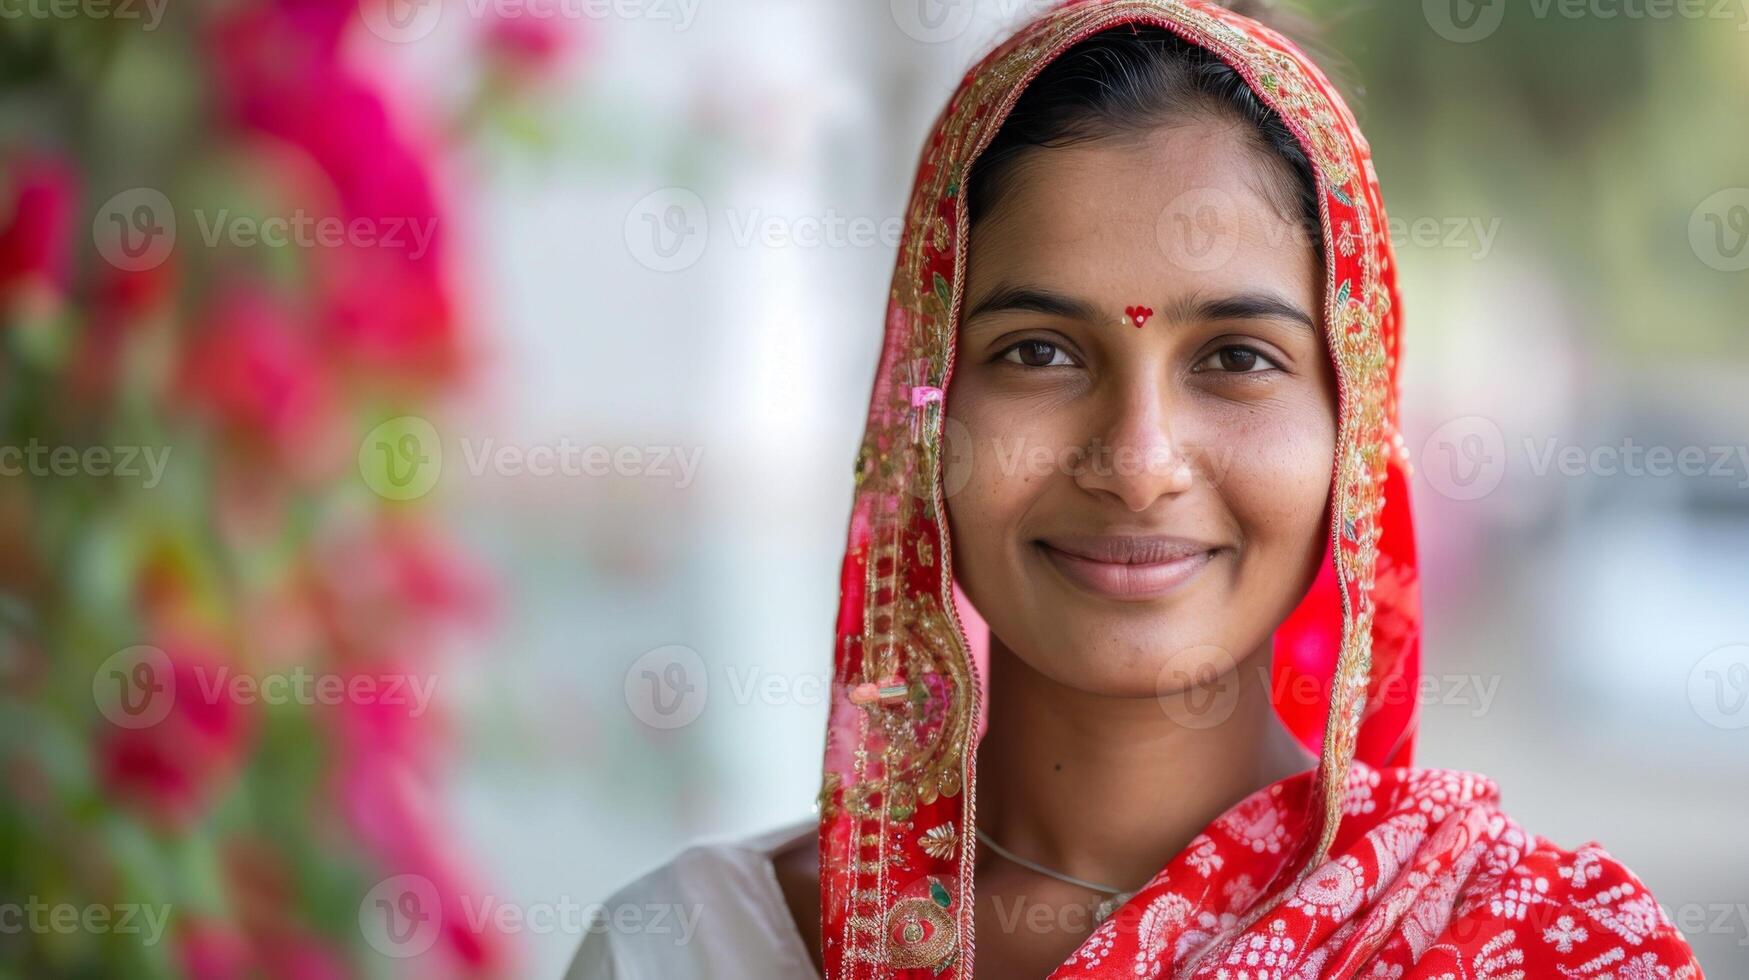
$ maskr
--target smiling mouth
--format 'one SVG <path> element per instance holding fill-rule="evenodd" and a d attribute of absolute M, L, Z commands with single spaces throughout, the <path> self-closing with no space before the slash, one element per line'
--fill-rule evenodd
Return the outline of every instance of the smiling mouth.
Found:
<path fill-rule="evenodd" d="M 1194 578 L 1213 558 L 1221 548 L 1182 538 L 1136 536 L 1100 536 L 1041 539 L 1033 542 L 1052 566 L 1071 584 L 1098 597 L 1122 600 L 1149 600 L 1167 595 Z"/>

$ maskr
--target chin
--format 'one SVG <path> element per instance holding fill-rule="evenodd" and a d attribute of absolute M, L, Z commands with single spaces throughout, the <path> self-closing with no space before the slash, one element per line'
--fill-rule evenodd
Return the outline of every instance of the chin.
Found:
<path fill-rule="evenodd" d="M 1181 630 L 1125 621 L 1131 617 L 1103 616 L 1063 616 L 1048 624 L 1032 624 L 1026 634 L 1043 640 L 1033 650 L 1015 650 L 1033 669 L 1064 686 L 1093 695 L 1118 698 L 1144 698 L 1171 695 L 1199 685 L 1219 684 L 1238 667 L 1238 658 L 1221 645 L 1183 635 Z"/>

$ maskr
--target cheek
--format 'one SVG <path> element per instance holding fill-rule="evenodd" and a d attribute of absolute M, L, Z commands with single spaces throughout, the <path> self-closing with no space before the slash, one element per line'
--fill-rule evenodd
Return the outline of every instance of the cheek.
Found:
<path fill-rule="evenodd" d="M 955 552 L 971 564 L 1005 561 L 1009 547 L 1019 539 L 1018 531 L 1063 471 L 1059 463 L 1065 446 L 1073 445 L 1071 426 L 1065 424 L 1063 413 L 1044 406 L 1019 404 L 1012 398 L 987 396 L 973 384 L 950 394 L 945 434 L 953 472 L 943 474 L 948 483 L 947 507 L 955 538 Z"/>
<path fill-rule="evenodd" d="M 1322 519 L 1329 492 L 1334 458 L 1335 424 L 1330 410 L 1310 399 L 1293 399 L 1291 404 L 1270 405 L 1212 420 L 1206 428 L 1209 477 L 1246 537 L 1254 541 L 1279 540 L 1297 541 L 1322 528 Z"/>
<path fill-rule="evenodd" d="M 1035 424 L 1023 414 L 1000 411 L 975 397 L 950 401 L 946 433 L 954 445 L 948 449 L 959 469 L 948 507 L 956 528 L 968 540 L 957 544 L 962 551 L 982 553 L 999 533 L 1022 517 L 1036 493 L 1041 480 L 1025 463 L 1028 447 L 1036 446 L 1041 436 Z"/>

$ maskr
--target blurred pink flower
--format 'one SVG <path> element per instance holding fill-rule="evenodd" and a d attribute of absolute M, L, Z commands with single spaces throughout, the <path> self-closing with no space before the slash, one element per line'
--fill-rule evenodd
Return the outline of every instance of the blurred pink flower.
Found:
<path fill-rule="evenodd" d="M 306 935 L 292 935 L 264 940 L 262 958 L 266 965 L 263 973 L 274 980 L 343 980 L 354 975 L 347 967 L 344 957 L 338 950 L 314 936 Z"/>
<path fill-rule="evenodd" d="M 267 291 L 253 287 L 234 287 L 218 295 L 195 326 L 184 356 L 179 388 L 181 397 L 196 411 L 206 415 L 230 433 L 277 450 L 283 457 L 296 457 L 309 449 L 330 417 L 332 393 L 322 355 L 288 306 Z"/>
<path fill-rule="evenodd" d="M 348 27 L 356 21 L 359 0 L 272 0 L 271 6 L 283 19 L 283 23 L 300 38 L 331 53 Z"/>
<path fill-rule="evenodd" d="M 445 630 L 476 623 L 489 614 L 493 597 L 486 577 L 470 564 L 464 553 L 428 526 L 412 520 L 383 519 L 367 527 L 351 526 L 338 530 L 316 545 L 311 571 L 317 606 L 339 652 L 366 662 L 402 656 L 424 661 Z"/>
<path fill-rule="evenodd" d="M 6 169 L 5 186 L 0 188 L 0 297 L 1 300 L 20 292 L 46 292 L 55 297 L 63 296 L 70 282 L 73 255 L 72 246 L 78 201 L 77 175 L 67 161 L 57 156 L 39 153 L 18 157 Z"/>
<path fill-rule="evenodd" d="M 222 683 L 227 662 L 213 651 L 185 640 L 159 644 L 169 658 L 174 684 L 167 688 L 172 699 L 167 717 L 155 724 L 135 729 L 105 724 L 96 741 L 96 767 L 103 786 L 112 797 L 140 805 L 151 815 L 176 826 L 196 819 L 241 761 L 252 725 L 244 706 L 233 700 Z"/>
<path fill-rule="evenodd" d="M 249 942 L 242 932 L 228 923 L 197 920 L 184 925 L 177 933 L 174 940 L 178 960 L 186 980 L 240 980 L 251 975 L 252 957 Z"/>
<path fill-rule="evenodd" d="M 346 818 L 356 834 L 377 857 L 379 867 L 389 874 L 420 874 L 432 882 L 441 900 L 444 944 L 441 948 L 468 972 L 489 973 L 502 970 L 511 952 L 505 937 L 493 930 L 474 931 L 465 903 L 471 878 L 458 864 L 453 840 L 441 829 L 441 803 L 432 785 L 438 756 L 429 718 L 419 719 L 380 703 L 347 703 L 338 732 L 340 747 L 336 784 Z"/>
<path fill-rule="evenodd" d="M 484 36 L 488 55 L 520 78 L 533 78 L 548 75 L 572 46 L 573 39 L 567 26 L 570 22 L 558 16 L 556 11 L 542 11 L 520 8 L 520 14 L 506 14 L 493 21 Z"/>
<path fill-rule="evenodd" d="M 334 249 L 320 276 L 322 307 L 321 329 L 356 366 L 377 376 L 439 378 L 456 374 L 459 362 L 450 297 L 439 281 L 437 265 L 379 247 Z M 434 216 L 423 227 L 433 230 L 432 248 L 437 240 L 437 225 Z"/>
<path fill-rule="evenodd" d="M 123 271 L 106 264 L 99 269 L 94 291 L 94 301 L 98 315 L 123 321 L 156 308 L 171 295 L 177 276 L 176 256 L 173 252 L 165 261 L 149 269 L 134 271 Z"/>
<path fill-rule="evenodd" d="M 463 552 L 444 536 L 427 525 L 409 520 L 385 520 L 379 524 L 374 542 L 385 582 L 407 607 L 428 615 L 443 615 L 464 620 L 475 619 L 484 613 L 490 598 L 487 581 L 468 561 Z"/>
<path fill-rule="evenodd" d="M 272 137 L 303 151 L 332 184 L 339 218 L 370 237 L 317 255 L 315 306 L 322 312 L 317 324 L 342 353 L 369 370 L 400 376 L 445 376 L 457 369 L 456 324 L 442 270 L 445 239 L 426 158 L 393 124 L 383 98 L 344 65 L 328 31 L 332 23 L 314 12 L 329 9 L 317 0 L 302 3 L 251 8 L 224 19 L 213 30 L 210 47 L 215 86 L 230 122 L 241 130 Z"/>

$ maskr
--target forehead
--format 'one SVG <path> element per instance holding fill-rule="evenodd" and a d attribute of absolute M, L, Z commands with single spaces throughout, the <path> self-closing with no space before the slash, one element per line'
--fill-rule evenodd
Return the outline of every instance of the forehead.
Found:
<path fill-rule="evenodd" d="M 1292 177 L 1257 147 L 1243 122 L 1197 120 L 1155 128 L 1147 133 L 1029 151 L 1017 161 L 1004 192 L 972 233 L 969 272 L 973 291 L 996 280 L 1020 279 L 1084 292 L 1138 290 L 1138 300 L 1191 288 L 1268 286 L 1297 295 L 1316 290 L 1317 262 L 1314 234 L 1282 212 L 1278 183 Z"/>

